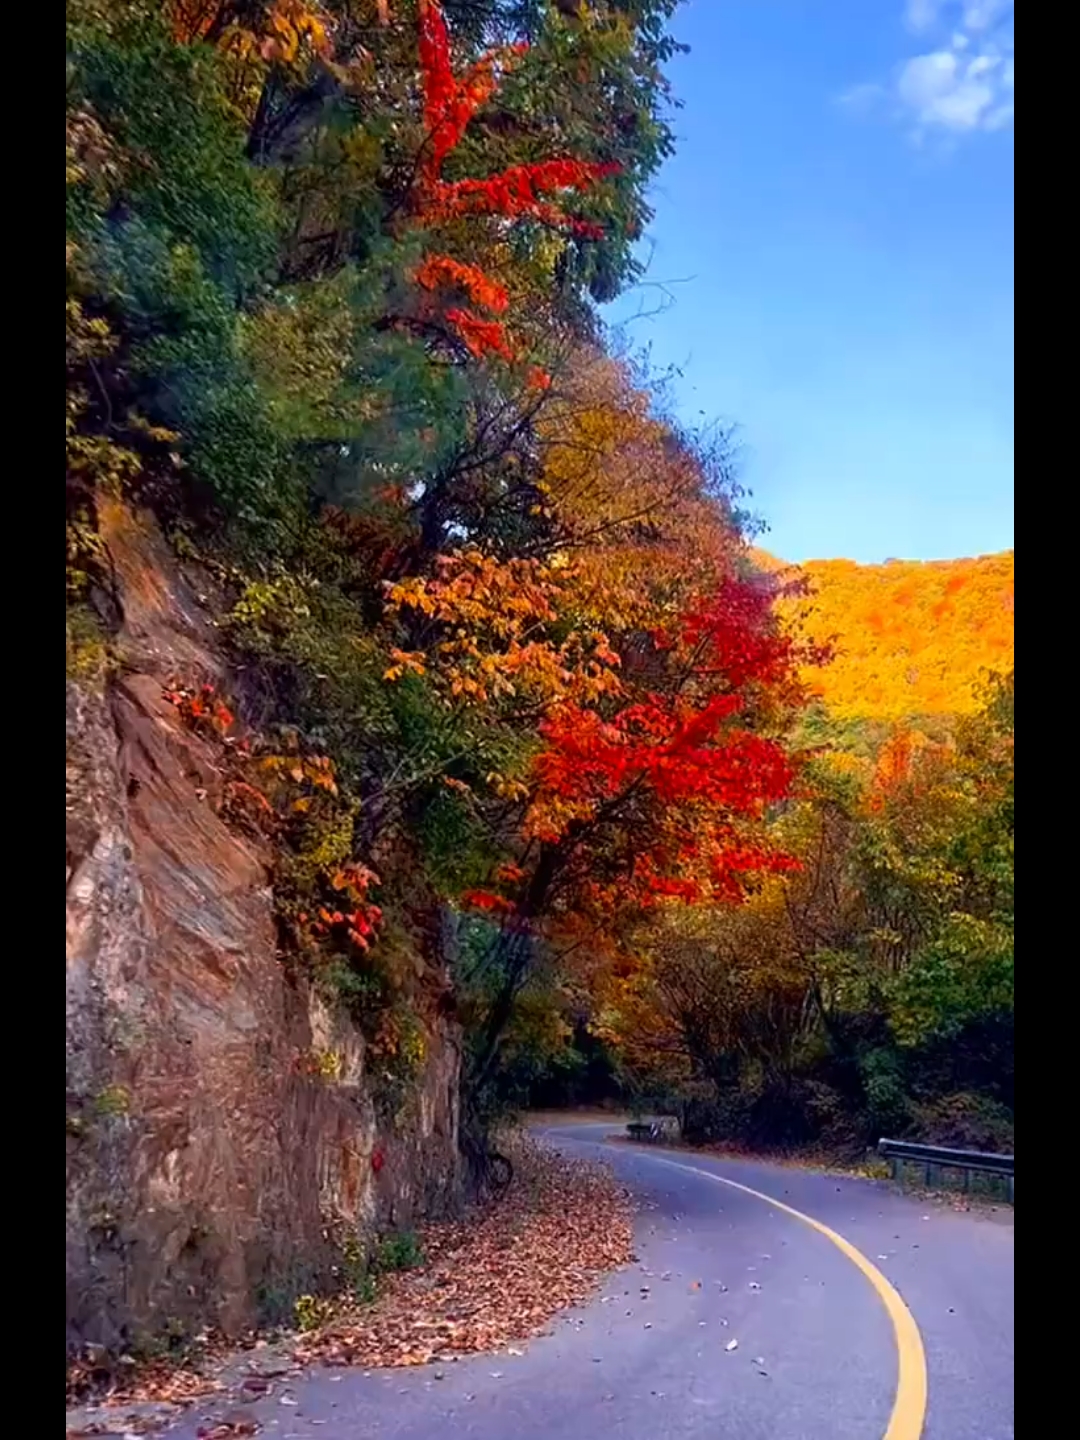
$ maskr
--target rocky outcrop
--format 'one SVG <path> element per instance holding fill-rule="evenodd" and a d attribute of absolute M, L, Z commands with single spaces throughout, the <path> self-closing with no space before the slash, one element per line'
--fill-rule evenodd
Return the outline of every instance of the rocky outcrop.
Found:
<path fill-rule="evenodd" d="M 118 670 L 103 692 L 69 685 L 67 781 L 67 1267 L 69 1347 L 91 1341 L 115 1348 L 172 1330 L 214 1325 L 234 1334 L 259 1319 L 288 1312 L 295 1295 L 328 1280 L 343 1237 L 445 1211 L 456 1203 L 459 1046 L 452 1023 L 427 1006 L 423 1063 L 406 1114 L 384 1116 L 376 1105 L 360 1032 L 287 975 L 278 958 L 266 854 L 218 818 L 221 778 L 213 745 L 187 730 L 161 692 L 174 677 L 221 678 L 224 666 L 209 615 L 151 519 L 116 506 L 102 515 L 122 620 L 117 642 Z M 296 1057 L 331 1052 L 336 1061 L 329 1079 L 303 1073 Z"/>

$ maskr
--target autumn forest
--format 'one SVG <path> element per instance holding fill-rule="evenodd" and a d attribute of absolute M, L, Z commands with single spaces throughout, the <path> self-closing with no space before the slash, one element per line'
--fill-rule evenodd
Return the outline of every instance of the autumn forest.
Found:
<path fill-rule="evenodd" d="M 680 424 L 645 366 L 607 341 L 599 308 L 638 279 L 650 184 L 674 145 L 665 72 L 675 0 L 610 0 L 587 6 L 526 0 L 69 0 L 67 48 L 67 669 L 79 692 L 107 694 L 124 671 L 108 535 L 118 510 L 149 518 L 211 613 L 221 672 L 174 667 L 159 690 L 172 726 L 212 757 L 216 819 L 267 860 L 281 972 L 358 1029 L 396 1115 L 423 1068 L 434 1014 L 460 1027 L 461 1151 L 481 1166 L 491 1125 L 523 1107 L 615 1102 L 676 1112 L 691 1140 L 859 1156 L 884 1133 L 1011 1150 L 1013 1100 L 1013 556 L 864 567 L 839 559 L 793 567 L 763 552 L 724 434 Z M 341 1064 L 328 1044 L 305 1058 L 310 1083 L 333 1084 Z"/>

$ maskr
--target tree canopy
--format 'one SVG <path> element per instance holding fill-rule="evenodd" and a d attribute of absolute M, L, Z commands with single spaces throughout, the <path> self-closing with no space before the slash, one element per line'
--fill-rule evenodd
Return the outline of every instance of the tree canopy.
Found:
<path fill-rule="evenodd" d="M 896 1066 L 986 1034 L 979 1064 L 1011 1013 L 1011 680 L 949 738 L 894 736 L 879 755 L 828 756 L 808 702 L 829 651 L 827 627 L 789 623 L 808 597 L 804 580 L 755 563 L 725 448 L 675 422 L 631 364 L 606 354 L 596 306 L 635 280 L 649 184 L 671 149 L 672 0 L 322 0 L 71 0 L 67 44 L 68 670 L 82 683 L 109 683 L 110 618 L 100 514 L 114 500 L 153 511 L 183 561 L 212 576 L 225 601 L 216 623 L 234 662 L 235 694 L 208 693 L 203 676 L 178 676 L 167 695 L 185 721 L 221 743 L 227 818 L 269 842 L 283 956 L 362 1023 L 377 1050 L 407 1067 L 423 997 L 416 972 L 453 959 L 453 997 L 469 1038 L 468 1093 L 478 1112 L 513 1093 L 515 1068 L 553 1060 L 572 1036 L 609 1049 L 612 1067 L 644 1076 L 659 1056 L 667 1085 L 712 1084 L 715 1104 L 743 1081 L 769 1108 L 826 1044 L 842 1081 L 879 1109 Z"/>

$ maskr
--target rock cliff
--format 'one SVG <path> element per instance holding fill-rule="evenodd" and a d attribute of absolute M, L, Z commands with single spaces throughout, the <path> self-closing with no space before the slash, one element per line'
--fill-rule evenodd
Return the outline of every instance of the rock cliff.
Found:
<path fill-rule="evenodd" d="M 212 1325 L 234 1334 L 259 1319 L 288 1314 L 295 1295 L 329 1281 L 344 1235 L 364 1235 L 454 1207 L 458 1194 L 457 1123 L 459 1046 L 453 1023 L 418 997 L 425 1056 L 405 1107 L 391 1116 L 377 1103 L 364 1038 L 351 1022 L 333 1013 L 305 983 L 290 979 L 278 956 L 267 855 L 218 817 L 222 778 L 213 745 L 184 728 L 162 689 L 176 675 L 228 680 L 210 611 L 149 516 L 113 506 L 100 517 L 114 577 L 117 666 L 104 689 L 69 684 L 67 716 L 67 1315 L 69 1348 L 90 1341 L 117 1348 L 164 1333 Z M 314 1053 L 334 1055 L 331 1075 L 311 1075 L 296 1060 Z"/>

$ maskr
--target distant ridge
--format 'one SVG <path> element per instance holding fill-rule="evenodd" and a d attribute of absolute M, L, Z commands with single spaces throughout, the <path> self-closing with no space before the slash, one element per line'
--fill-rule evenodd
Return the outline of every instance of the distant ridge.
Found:
<path fill-rule="evenodd" d="M 909 716 L 961 714 L 975 709 L 980 678 L 985 671 L 1011 669 L 1014 656 L 1014 551 L 945 561 L 889 560 L 879 565 L 861 565 L 846 559 L 814 560 L 793 568 L 762 550 L 753 550 L 752 560 L 767 572 L 799 571 L 810 578 L 813 594 L 809 602 L 781 602 L 787 620 L 801 619 L 805 633 L 820 643 L 835 635 L 836 657 L 829 667 L 808 677 L 830 711 L 839 718 L 901 719 Z"/>

